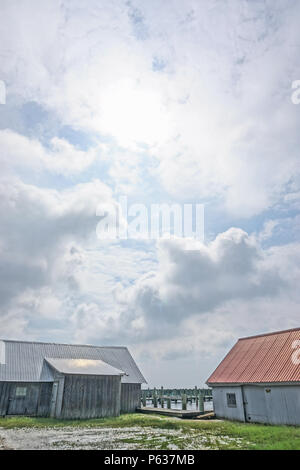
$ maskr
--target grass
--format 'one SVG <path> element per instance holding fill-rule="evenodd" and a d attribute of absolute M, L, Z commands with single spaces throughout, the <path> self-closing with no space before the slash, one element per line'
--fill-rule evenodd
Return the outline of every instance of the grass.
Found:
<path fill-rule="evenodd" d="M 180 449 L 202 448 L 217 449 L 250 449 L 273 450 L 300 450 L 300 427 L 286 426 L 275 426 L 247 423 L 242 423 L 226 421 L 209 421 L 183 420 L 161 416 L 137 414 L 125 414 L 117 418 L 111 418 L 84 420 L 74 420 L 70 421 L 45 418 L 16 417 L 0 418 L 0 428 L 4 429 L 29 428 L 41 429 L 50 428 L 64 428 L 68 426 L 76 428 L 95 428 L 108 427 L 120 429 L 125 428 L 145 428 L 145 433 L 130 433 L 120 441 L 130 444 L 136 444 L 137 448 L 160 449 L 166 449 L 168 444 Z"/>

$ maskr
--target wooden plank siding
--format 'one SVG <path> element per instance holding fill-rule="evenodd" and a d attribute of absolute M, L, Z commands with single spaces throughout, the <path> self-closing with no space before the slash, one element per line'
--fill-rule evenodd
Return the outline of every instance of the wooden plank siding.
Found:
<path fill-rule="evenodd" d="M 53 384 L 50 382 L 41 382 L 39 383 L 35 382 L 0 382 L 0 416 L 11 415 L 21 415 L 45 417 L 49 416 L 50 410 L 50 405 L 52 389 Z M 26 388 L 26 396 L 17 396 L 16 391 L 17 387 Z"/>
<path fill-rule="evenodd" d="M 140 407 L 141 397 L 141 384 L 133 383 L 122 383 L 121 386 L 121 413 L 131 413 L 136 411 L 136 409 Z"/>
<path fill-rule="evenodd" d="M 136 408 L 140 407 L 140 401 L 141 385 L 121 383 L 119 376 L 97 376 L 65 375 L 61 380 L 62 384 L 61 393 L 58 393 L 54 404 L 55 416 L 58 418 L 69 419 L 92 418 L 117 416 L 121 413 L 128 413 L 135 412 Z M 53 382 L 0 382 L 0 416 L 19 414 L 20 415 L 46 417 L 50 416 L 52 394 Z M 16 396 L 16 387 L 26 387 L 26 397 L 21 397 Z"/>
<path fill-rule="evenodd" d="M 120 376 L 97 376 L 71 375 L 65 375 L 61 413 L 59 418 L 68 419 L 97 418 L 104 417 L 119 416 L 120 412 L 120 391 L 121 387 Z"/>

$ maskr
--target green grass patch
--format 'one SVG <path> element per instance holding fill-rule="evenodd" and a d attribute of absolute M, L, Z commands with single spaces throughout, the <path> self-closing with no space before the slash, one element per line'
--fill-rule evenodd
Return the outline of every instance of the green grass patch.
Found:
<path fill-rule="evenodd" d="M 14 417 L 0 418 L 0 428 L 12 429 L 19 428 L 60 428 L 64 427 L 85 428 L 93 428 L 110 427 L 114 428 L 131 427 L 140 427 L 145 428 L 145 436 L 137 438 L 129 436 L 122 442 L 135 443 L 142 448 L 152 449 L 157 448 L 166 449 L 168 445 L 173 445 L 180 449 L 203 447 L 215 449 L 260 449 L 264 450 L 279 449 L 287 449 L 300 450 L 300 427 L 286 426 L 276 426 L 225 421 L 210 421 L 182 420 L 163 416 L 145 415 L 136 413 L 122 415 L 116 418 L 110 418 L 83 420 L 59 420 L 47 418 Z M 163 431 L 171 430 L 178 431 L 174 436 L 170 433 L 160 441 L 157 436 L 151 436 L 151 429 L 161 430 L 163 437 Z M 149 429 L 148 436 L 146 430 Z"/>

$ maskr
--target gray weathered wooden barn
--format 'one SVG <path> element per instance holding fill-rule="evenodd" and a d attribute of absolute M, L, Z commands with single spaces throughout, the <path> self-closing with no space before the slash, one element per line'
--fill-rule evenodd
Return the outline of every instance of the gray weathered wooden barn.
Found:
<path fill-rule="evenodd" d="M 117 416 L 121 413 L 134 412 L 140 404 L 140 396 L 141 384 L 146 382 L 140 371 L 126 347 L 100 347 L 96 346 L 0 340 L 0 415 L 21 415 L 63 418 L 67 419 Z"/>
<path fill-rule="evenodd" d="M 215 413 L 217 417 L 247 422 L 253 422 L 275 424 L 300 425 L 300 328 L 283 331 L 239 339 L 207 381 L 208 385 L 213 388 L 213 401 Z"/>

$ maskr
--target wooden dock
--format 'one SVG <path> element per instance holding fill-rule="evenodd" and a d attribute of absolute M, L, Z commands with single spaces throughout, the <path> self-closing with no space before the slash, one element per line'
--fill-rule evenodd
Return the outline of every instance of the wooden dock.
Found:
<path fill-rule="evenodd" d="M 185 412 L 188 408 L 193 408 L 194 411 L 200 414 L 204 413 L 204 402 L 212 401 L 212 391 L 209 389 L 199 389 L 196 385 L 194 389 L 165 389 L 162 385 L 160 389 L 145 389 L 141 391 L 141 408 L 155 408 L 164 409 L 166 404 L 166 409 L 171 409 L 175 408 L 177 411 L 179 407 Z"/>
<path fill-rule="evenodd" d="M 145 407 L 141 407 L 136 409 L 136 411 L 141 413 L 148 414 L 165 415 L 163 416 L 175 417 L 183 419 L 194 419 L 200 415 L 202 413 L 198 410 L 191 410 L 171 409 L 163 408 Z"/>

